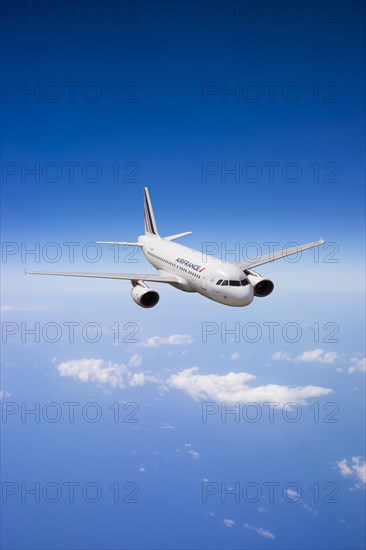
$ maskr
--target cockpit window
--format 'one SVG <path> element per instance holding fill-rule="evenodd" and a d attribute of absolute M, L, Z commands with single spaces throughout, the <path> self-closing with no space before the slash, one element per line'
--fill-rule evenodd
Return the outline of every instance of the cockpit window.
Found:
<path fill-rule="evenodd" d="M 249 281 L 246 277 L 245 279 L 237 280 L 223 280 L 221 279 L 217 281 L 216 285 L 227 286 L 245 286 L 249 284 Z"/>

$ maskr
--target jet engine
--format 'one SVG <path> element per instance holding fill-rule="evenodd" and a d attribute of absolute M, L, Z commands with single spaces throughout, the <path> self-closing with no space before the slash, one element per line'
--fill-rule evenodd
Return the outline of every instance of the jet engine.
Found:
<path fill-rule="evenodd" d="M 274 287 L 274 283 L 270 280 L 263 277 L 259 274 L 251 270 L 248 269 L 244 271 L 253 287 L 254 295 L 258 297 L 265 297 L 272 293 Z"/>
<path fill-rule="evenodd" d="M 139 282 L 134 284 L 134 286 L 131 291 L 131 295 L 133 299 L 140 307 L 147 308 L 151 308 L 155 306 L 158 302 L 160 297 L 159 298 L 159 293 L 155 290 L 148 287 L 144 284 Z"/>

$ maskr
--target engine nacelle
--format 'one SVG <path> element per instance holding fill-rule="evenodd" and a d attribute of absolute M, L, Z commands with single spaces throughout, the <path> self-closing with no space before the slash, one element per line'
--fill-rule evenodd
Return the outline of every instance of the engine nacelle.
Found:
<path fill-rule="evenodd" d="M 244 271 L 253 287 L 254 295 L 258 297 L 265 297 L 272 293 L 274 287 L 274 283 L 270 280 L 263 277 L 259 274 L 249 269 Z"/>
<path fill-rule="evenodd" d="M 160 297 L 157 291 L 148 287 L 141 283 L 137 283 L 131 291 L 131 295 L 134 301 L 141 307 L 146 308 L 150 308 L 155 306 L 158 302 Z"/>

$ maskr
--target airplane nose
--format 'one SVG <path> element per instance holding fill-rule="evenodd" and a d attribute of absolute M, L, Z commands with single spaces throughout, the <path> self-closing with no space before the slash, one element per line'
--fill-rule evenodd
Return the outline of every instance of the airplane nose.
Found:
<path fill-rule="evenodd" d="M 242 287 L 240 293 L 240 295 L 236 295 L 233 301 L 233 305 L 239 306 L 242 307 L 251 304 L 254 298 L 254 293 L 252 285 L 247 285 L 246 287 Z"/>
<path fill-rule="evenodd" d="M 254 293 L 253 286 L 250 284 L 243 288 L 243 289 L 245 293 L 244 296 L 244 301 L 245 301 L 244 305 L 248 305 L 253 302 L 254 297 Z"/>
<path fill-rule="evenodd" d="M 240 288 L 236 287 L 221 287 L 222 293 L 221 295 L 222 303 L 233 306 L 240 307 L 246 306 L 252 303 L 254 296 L 254 291 L 253 286 L 250 284 Z"/>

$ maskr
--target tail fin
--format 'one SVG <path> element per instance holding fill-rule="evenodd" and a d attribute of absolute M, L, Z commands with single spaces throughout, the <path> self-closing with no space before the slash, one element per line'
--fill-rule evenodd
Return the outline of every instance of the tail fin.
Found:
<path fill-rule="evenodd" d="M 144 189 L 144 216 L 145 230 L 145 234 L 153 234 L 159 236 L 155 219 L 152 207 L 148 189 L 146 186 Z"/>

